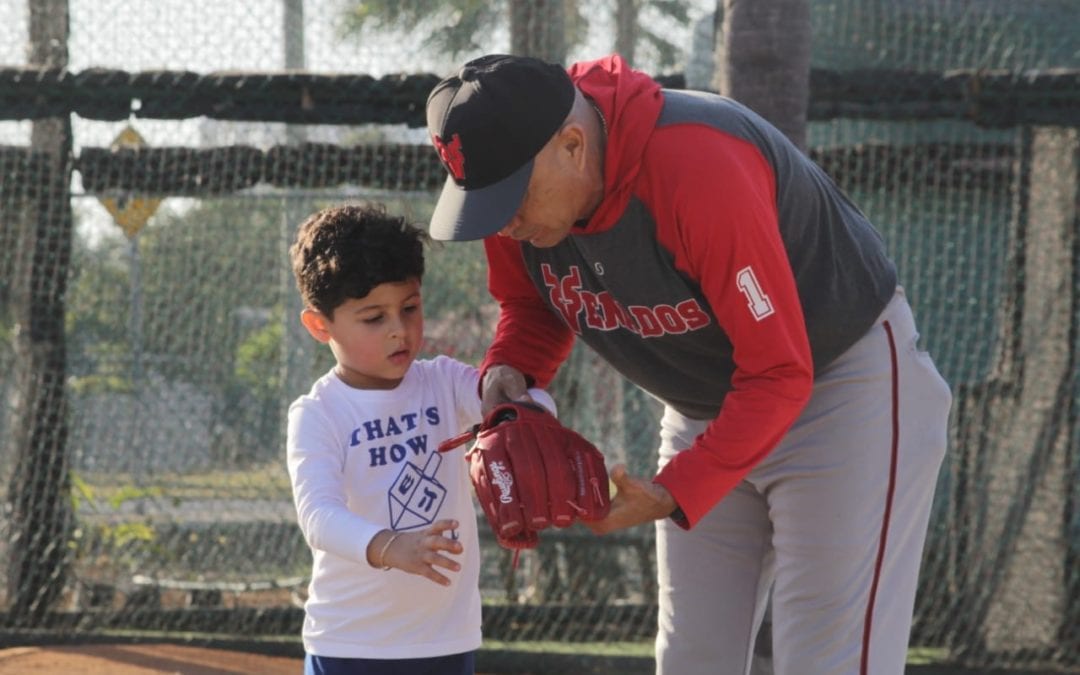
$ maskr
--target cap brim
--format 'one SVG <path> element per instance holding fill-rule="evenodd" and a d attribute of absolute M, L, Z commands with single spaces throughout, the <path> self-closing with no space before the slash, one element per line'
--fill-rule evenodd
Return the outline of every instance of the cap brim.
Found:
<path fill-rule="evenodd" d="M 462 241 L 481 239 L 496 233 L 508 224 L 519 208 L 526 193 L 533 166 L 532 158 L 505 179 L 486 187 L 468 190 L 461 188 L 449 175 L 441 193 L 430 222 L 429 233 L 435 240 Z"/>

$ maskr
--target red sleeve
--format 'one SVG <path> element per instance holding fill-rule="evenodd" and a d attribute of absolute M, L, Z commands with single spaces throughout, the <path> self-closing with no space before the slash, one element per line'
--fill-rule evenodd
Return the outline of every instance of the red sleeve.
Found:
<path fill-rule="evenodd" d="M 485 239 L 484 244 L 488 262 L 488 284 L 491 295 L 499 303 L 500 311 L 494 339 L 481 364 L 481 377 L 491 365 L 502 364 L 513 366 L 530 378 L 534 386 L 546 388 L 554 377 L 560 365 L 568 356 L 573 345 L 574 335 L 567 325 L 548 308 L 525 270 L 519 243 L 509 238 L 495 235 Z"/>
<path fill-rule="evenodd" d="M 674 254 L 676 267 L 698 282 L 720 325 L 732 342 L 735 367 L 731 388 L 718 415 L 690 448 L 679 453 L 653 479 L 671 492 L 692 527 L 751 471 L 781 440 L 809 400 L 813 378 L 812 359 L 801 306 L 791 266 L 778 229 L 775 174 L 758 149 L 743 140 L 698 126 L 682 125 L 659 130 L 650 143 L 643 168 L 643 197 L 656 217 L 660 243 Z"/>

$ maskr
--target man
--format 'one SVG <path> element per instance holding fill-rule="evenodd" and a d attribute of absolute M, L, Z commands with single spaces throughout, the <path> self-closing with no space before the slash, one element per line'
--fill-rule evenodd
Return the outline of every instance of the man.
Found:
<path fill-rule="evenodd" d="M 918 350 L 915 323 L 879 234 L 830 179 L 766 121 L 732 100 L 700 92 L 665 90 L 615 56 L 564 68 L 527 58 L 491 54 L 466 64 L 432 90 L 427 109 L 430 136 L 449 173 L 429 228 L 437 240 L 485 240 L 490 290 L 501 309 L 496 335 L 482 363 L 484 407 L 523 396 L 527 385 L 547 386 L 578 336 L 629 379 L 663 402 L 659 473 L 650 480 L 628 475 L 624 465 L 611 469 L 617 491 L 608 519 L 590 525 L 599 534 L 656 520 L 660 611 L 656 650 L 659 674 L 748 673 L 755 634 L 773 584 L 774 668 L 779 674 L 903 673 L 920 561 L 936 478 L 945 451 L 950 392 L 927 354 Z"/>

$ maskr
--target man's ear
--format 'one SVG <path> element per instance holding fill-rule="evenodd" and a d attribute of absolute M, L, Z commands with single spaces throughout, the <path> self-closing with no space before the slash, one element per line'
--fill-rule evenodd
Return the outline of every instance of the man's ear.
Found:
<path fill-rule="evenodd" d="M 302 323 L 313 338 L 319 342 L 324 344 L 330 342 L 330 334 L 327 325 L 327 319 L 322 313 L 310 308 L 305 308 L 302 312 L 300 318 Z"/>
<path fill-rule="evenodd" d="M 559 130 L 558 143 L 558 148 L 562 161 L 569 161 L 578 171 L 582 171 L 586 163 L 585 158 L 586 138 L 585 131 L 582 125 L 576 122 L 571 122 Z"/>

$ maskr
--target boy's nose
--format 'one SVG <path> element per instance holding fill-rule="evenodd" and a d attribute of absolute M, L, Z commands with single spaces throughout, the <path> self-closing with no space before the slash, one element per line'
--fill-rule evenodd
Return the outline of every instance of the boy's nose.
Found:
<path fill-rule="evenodd" d="M 396 338 L 404 335 L 404 323 L 398 318 L 391 321 L 389 334 L 391 338 Z"/>

